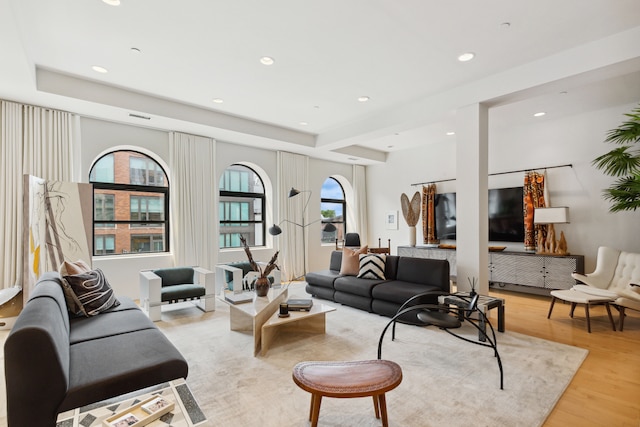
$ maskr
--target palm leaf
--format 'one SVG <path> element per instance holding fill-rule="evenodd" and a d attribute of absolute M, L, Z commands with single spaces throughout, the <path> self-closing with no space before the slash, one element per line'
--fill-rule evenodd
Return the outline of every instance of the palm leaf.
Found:
<path fill-rule="evenodd" d="M 596 158 L 592 163 L 598 169 L 604 170 L 605 174 L 618 177 L 628 175 L 636 171 L 640 170 L 640 153 L 636 150 L 632 150 L 632 147 L 628 146 L 616 148 Z"/>
<path fill-rule="evenodd" d="M 624 115 L 629 119 L 617 128 L 609 131 L 605 142 L 625 145 L 614 149 L 596 158 L 592 163 L 597 169 L 603 170 L 606 175 L 619 178 L 610 187 L 603 191 L 603 197 L 611 203 L 610 212 L 616 212 L 628 210 L 637 210 L 640 206 L 640 149 L 636 149 L 634 145 L 640 142 L 640 105 L 630 113 Z"/>

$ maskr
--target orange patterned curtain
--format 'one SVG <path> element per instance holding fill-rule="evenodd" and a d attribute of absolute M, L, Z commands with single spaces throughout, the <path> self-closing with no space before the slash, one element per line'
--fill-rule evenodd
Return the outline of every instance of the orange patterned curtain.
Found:
<path fill-rule="evenodd" d="M 436 239 L 435 220 L 435 206 L 436 184 L 429 184 L 422 187 L 422 211 L 423 233 L 423 239 L 425 244 L 432 244 L 440 242 Z"/>
<path fill-rule="evenodd" d="M 534 208 L 539 207 L 545 207 L 544 187 L 545 183 L 544 175 L 534 171 L 525 172 L 524 183 L 524 212 L 525 234 L 524 246 L 526 250 L 535 250 L 537 247 L 537 242 L 546 238 L 546 225 L 534 225 Z"/>

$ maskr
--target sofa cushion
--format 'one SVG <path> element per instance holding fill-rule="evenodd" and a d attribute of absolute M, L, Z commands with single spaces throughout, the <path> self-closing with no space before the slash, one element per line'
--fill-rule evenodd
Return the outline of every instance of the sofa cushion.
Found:
<path fill-rule="evenodd" d="M 383 254 L 368 254 L 364 255 L 360 255 L 359 262 L 359 272 L 357 276 L 359 278 L 370 279 L 374 279 L 385 280 L 385 264 L 386 256 Z"/>
<path fill-rule="evenodd" d="M 410 282 L 419 284 L 436 286 L 445 291 L 449 291 L 449 264 L 446 260 L 406 257 L 399 257 L 397 275 L 396 279 L 405 282 Z"/>
<path fill-rule="evenodd" d="M 205 295 L 205 290 L 204 286 L 191 284 L 180 284 L 166 287 L 162 287 L 161 292 L 161 302 L 183 300 L 194 298 L 198 298 Z"/>
<path fill-rule="evenodd" d="M 372 289 L 378 285 L 385 282 L 384 280 L 368 279 L 362 279 L 352 276 L 344 276 L 337 278 L 334 282 L 334 286 L 335 290 L 365 297 L 371 298 L 372 294 Z"/>
<path fill-rule="evenodd" d="M 322 270 L 320 271 L 307 273 L 305 276 L 305 281 L 311 285 L 320 287 L 334 289 L 334 280 L 340 276 L 339 272 L 332 270 Z"/>
<path fill-rule="evenodd" d="M 64 276 L 63 278 L 69 285 L 72 289 L 81 305 L 81 312 L 86 316 L 94 316 L 119 304 L 112 289 L 100 268 L 86 272 Z"/>
<path fill-rule="evenodd" d="M 58 410 L 62 412 L 71 409 L 143 388 L 180 378 L 187 378 L 188 366 L 184 358 L 169 340 L 156 328 L 152 328 L 78 343 L 70 346 L 70 364 L 73 368 L 70 372 L 68 393 Z M 124 355 L 121 357 L 108 357 L 108 363 L 103 363 L 105 354 L 114 355 Z"/>
<path fill-rule="evenodd" d="M 359 272 L 359 254 L 366 254 L 368 250 L 367 245 L 357 250 L 353 250 L 348 248 L 344 248 L 342 256 L 340 272 L 341 275 L 357 276 Z"/>
<path fill-rule="evenodd" d="M 161 278 L 163 287 L 184 284 L 194 284 L 194 269 L 191 267 L 168 267 L 170 268 L 165 268 L 153 270 L 154 273 Z"/>
<path fill-rule="evenodd" d="M 311 295 L 315 297 L 326 299 L 334 302 L 334 294 L 335 292 L 333 287 L 329 288 L 317 286 L 311 284 L 307 284 L 305 288 L 306 292 Z"/>
<path fill-rule="evenodd" d="M 334 295 L 334 301 L 353 307 L 370 312 L 372 311 L 372 298 L 358 295 L 355 295 L 351 293 L 336 291 Z"/>
<path fill-rule="evenodd" d="M 152 321 L 139 310 L 128 310 L 124 311 L 112 311 L 103 313 L 99 316 L 75 318 L 71 320 L 71 330 L 69 336 L 69 341 L 71 345 L 86 341 L 89 341 L 136 331 L 155 328 Z"/>
<path fill-rule="evenodd" d="M 372 289 L 372 295 L 374 299 L 392 302 L 401 305 L 410 298 L 417 294 L 429 291 L 443 291 L 440 287 L 396 280 L 380 284 Z M 437 303 L 437 296 L 428 297 L 416 302 L 429 303 Z"/>

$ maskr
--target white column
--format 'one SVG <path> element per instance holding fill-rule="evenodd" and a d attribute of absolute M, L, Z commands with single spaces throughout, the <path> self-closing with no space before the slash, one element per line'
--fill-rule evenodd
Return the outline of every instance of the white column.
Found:
<path fill-rule="evenodd" d="M 459 291 L 470 291 L 470 285 L 468 279 L 477 278 L 476 292 L 487 295 L 488 291 L 488 114 L 487 107 L 481 104 L 474 104 L 457 110 L 456 117 L 457 165 L 456 205 L 457 227 L 457 285 Z"/>

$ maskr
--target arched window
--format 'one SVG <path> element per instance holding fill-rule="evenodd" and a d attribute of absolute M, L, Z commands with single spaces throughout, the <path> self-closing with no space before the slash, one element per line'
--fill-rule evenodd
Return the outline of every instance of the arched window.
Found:
<path fill-rule="evenodd" d="M 156 161 L 144 154 L 135 151 L 119 150 L 104 155 L 94 163 L 90 171 L 89 181 L 94 185 L 94 255 L 115 255 L 133 253 L 166 252 L 169 250 L 169 190 L 167 177 L 163 169 Z"/>
<path fill-rule="evenodd" d="M 219 240 L 219 248 L 226 248 L 241 247 L 240 237 L 241 233 L 246 239 L 249 246 L 264 246 L 265 242 L 265 194 L 263 181 L 254 170 L 244 165 L 235 164 L 228 167 L 222 175 L 219 186 L 220 195 L 219 204 L 219 221 L 220 225 Z"/>
<path fill-rule="evenodd" d="M 344 239 L 344 235 L 346 228 L 346 204 L 344 191 L 340 183 L 335 179 L 330 177 L 326 179 L 322 186 L 321 193 L 321 217 L 323 223 L 332 223 L 336 229 L 335 231 L 325 231 L 323 226 L 321 240 L 324 243 L 331 243 L 336 241 L 336 239 Z"/>

